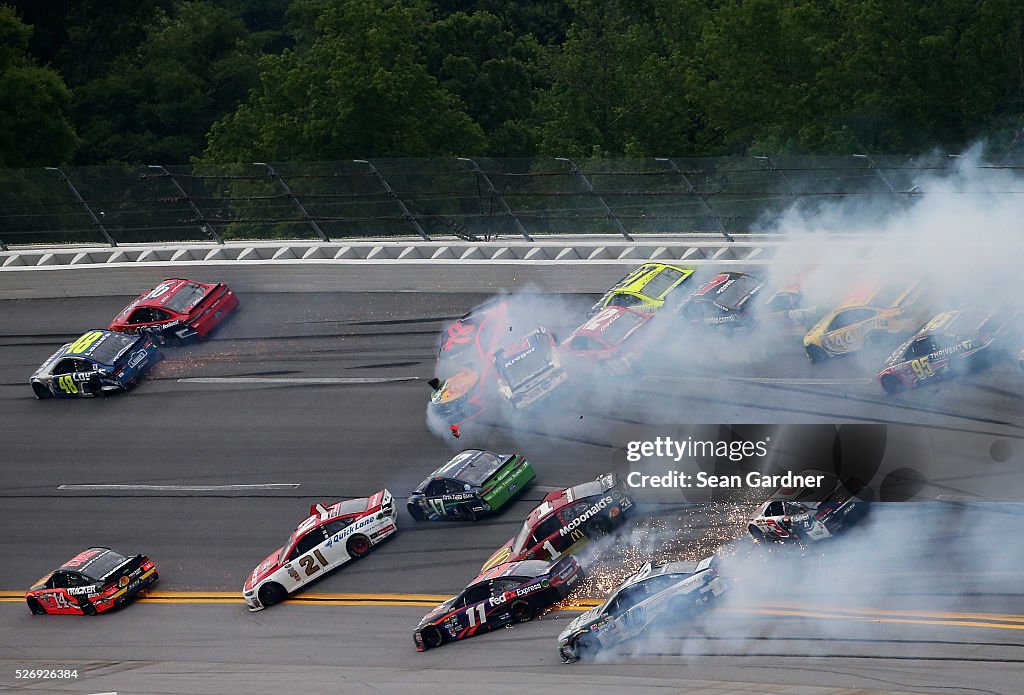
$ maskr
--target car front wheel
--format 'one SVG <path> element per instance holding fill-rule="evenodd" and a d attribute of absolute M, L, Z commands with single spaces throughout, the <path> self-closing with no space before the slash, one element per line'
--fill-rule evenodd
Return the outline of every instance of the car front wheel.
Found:
<path fill-rule="evenodd" d="M 287 594 L 284 588 L 279 584 L 271 582 L 263 585 L 260 589 L 258 594 L 260 602 L 264 607 L 269 607 L 274 605 L 283 601 Z"/>

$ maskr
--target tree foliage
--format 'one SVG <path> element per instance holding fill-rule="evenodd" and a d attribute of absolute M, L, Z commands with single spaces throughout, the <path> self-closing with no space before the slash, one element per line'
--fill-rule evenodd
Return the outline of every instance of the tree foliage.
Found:
<path fill-rule="evenodd" d="M 307 0 L 14 0 L 3 16 L 6 58 L 1 82 L 12 117 L 2 127 L 17 142 L 4 152 L 4 161 L 58 161 L 74 150 L 74 130 L 82 136 L 78 162 L 352 158 L 402 156 L 700 156 L 759 153 L 915 153 L 934 149 L 959 150 L 980 137 L 1015 147 L 1024 139 L 1024 8 L 1020 0 L 857 0 Z M 13 152 L 26 141 L 14 132 L 30 112 L 54 134 L 31 157 Z"/>
<path fill-rule="evenodd" d="M 70 94 L 59 74 L 51 69 L 40 66 L 26 53 L 33 29 L 19 20 L 12 8 L 0 4 L 0 167 L 22 167 L 61 163 L 69 158 L 77 144 L 77 137 L 68 114 Z"/>

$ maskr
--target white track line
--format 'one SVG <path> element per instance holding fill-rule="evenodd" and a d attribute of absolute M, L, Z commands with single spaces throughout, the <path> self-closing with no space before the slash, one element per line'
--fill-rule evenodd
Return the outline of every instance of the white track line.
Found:
<path fill-rule="evenodd" d="M 377 384 L 381 383 L 404 382 L 419 380 L 418 376 L 406 376 L 404 377 L 201 377 L 181 378 L 176 381 L 180 383 L 237 384 L 285 384 L 320 385 Z"/>
<path fill-rule="evenodd" d="M 656 378 L 648 378 L 647 381 L 686 381 L 709 380 L 727 381 L 745 383 L 768 384 L 811 385 L 865 385 L 873 383 L 874 379 L 869 377 L 840 379 L 818 378 L 755 377 L 722 377 L 711 375 L 706 376 L 694 375 L 692 376 L 664 376 Z"/>
<path fill-rule="evenodd" d="M 240 484 L 218 485 L 157 485 L 135 484 L 62 484 L 56 489 L 68 491 L 98 491 L 102 490 L 115 491 L 193 491 L 197 492 L 214 491 L 237 491 L 293 489 L 299 487 L 299 483 L 269 483 L 265 484 Z"/>

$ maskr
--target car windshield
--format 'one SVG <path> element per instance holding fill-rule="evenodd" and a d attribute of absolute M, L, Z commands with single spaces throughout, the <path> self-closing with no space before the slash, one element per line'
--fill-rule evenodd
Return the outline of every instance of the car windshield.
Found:
<path fill-rule="evenodd" d="M 512 554 L 515 555 L 521 552 L 525 547 L 531 533 L 532 529 L 527 520 L 523 525 L 512 544 Z"/>
<path fill-rule="evenodd" d="M 105 576 L 128 559 L 124 556 L 114 551 L 108 551 L 99 555 L 79 570 L 86 577 L 94 581 L 99 581 Z"/>
<path fill-rule="evenodd" d="M 542 373 L 550 367 L 547 350 L 540 346 L 533 346 L 509 359 L 507 357 L 501 367 L 504 378 L 511 388 L 517 388 L 538 374 Z"/>
<path fill-rule="evenodd" d="M 606 326 L 604 330 L 601 334 L 606 341 L 612 344 L 617 344 L 623 340 L 629 332 L 644 322 L 644 317 L 631 312 L 622 312 L 616 320 Z"/>
<path fill-rule="evenodd" d="M 665 268 L 646 283 L 642 291 L 646 296 L 657 299 L 682 277 L 683 274 L 679 271 L 672 268 Z"/>
<path fill-rule="evenodd" d="M 112 332 L 104 333 L 102 338 L 97 341 L 91 350 L 85 350 L 84 354 L 100 364 L 113 364 L 119 355 L 138 341 L 138 336 Z"/>
<path fill-rule="evenodd" d="M 480 485 L 503 464 L 503 459 L 491 452 L 470 450 L 459 454 L 447 464 L 435 472 L 434 476 L 453 478 L 472 485 Z"/>
<path fill-rule="evenodd" d="M 199 303 L 206 294 L 208 288 L 196 283 L 189 282 L 184 285 L 170 298 L 166 302 L 164 306 L 177 313 L 186 313 Z"/>
<path fill-rule="evenodd" d="M 714 301 L 723 308 L 734 309 L 738 307 L 749 294 L 759 288 L 762 283 L 757 279 L 748 275 L 744 275 L 735 279 L 731 285 L 725 289 L 722 293 L 715 296 Z"/>

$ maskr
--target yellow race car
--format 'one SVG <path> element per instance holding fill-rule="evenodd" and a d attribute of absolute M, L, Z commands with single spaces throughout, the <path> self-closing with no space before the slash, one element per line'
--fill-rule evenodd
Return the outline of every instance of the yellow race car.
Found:
<path fill-rule="evenodd" d="M 811 362 L 819 362 L 832 357 L 853 353 L 861 349 L 866 342 L 886 334 L 906 333 L 918 329 L 928 317 L 929 312 L 925 302 L 926 288 L 925 282 L 888 281 L 865 286 L 856 291 L 837 308 L 823 316 L 805 336 L 803 342 L 807 355 Z"/>
<path fill-rule="evenodd" d="M 644 264 L 631 272 L 601 297 L 588 313 L 588 317 L 592 317 L 605 308 L 611 306 L 626 307 L 645 312 L 653 312 L 665 305 L 668 295 L 689 278 L 695 269 L 654 262 Z"/>

